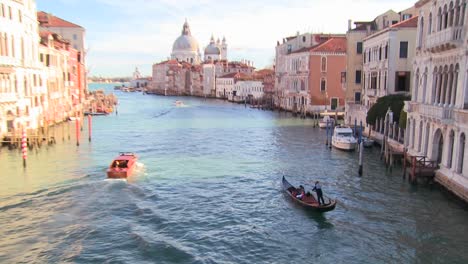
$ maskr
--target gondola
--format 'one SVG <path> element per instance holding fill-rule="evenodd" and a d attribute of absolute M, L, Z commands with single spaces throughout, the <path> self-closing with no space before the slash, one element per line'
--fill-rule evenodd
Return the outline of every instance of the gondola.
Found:
<path fill-rule="evenodd" d="M 324 195 L 325 205 L 319 205 L 317 200 L 312 193 L 305 195 L 301 200 L 296 197 L 299 189 L 290 184 L 283 175 L 282 182 L 283 188 L 288 195 L 297 203 L 309 210 L 317 212 L 325 212 L 334 210 L 336 206 L 336 200 L 331 199 L 325 196 Z"/>

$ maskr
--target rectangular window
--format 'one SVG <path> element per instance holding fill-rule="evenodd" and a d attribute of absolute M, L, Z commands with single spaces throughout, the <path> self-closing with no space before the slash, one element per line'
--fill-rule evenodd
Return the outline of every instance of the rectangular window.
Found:
<path fill-rule="evenodd" d="M 385 47 L 385 59 L 388 59 L 388 43 Z"/>
<path fill-rule="evenodd" d="M 8 7 L 9 11 L 9 17 L 12 21 L 13 17 L 13 14 L 11 6 Z"/>
<path fill-rule="evenodd" d="M 338 108 L 338 104 L 339 100 L 338 98 L 332 98 L 331 101 L 331 110 L 336 110 Z"/>
<path fill-rule="evenodd" d="M 76 40 L 77 40 L 77 35 L 75 34 L 73 34 L 73 39 Z"/>
<path fill-rule="evenodd" d="M 377 87 L 377 73 L 375 72 L 374 71 L 371 75 L 371 85 L 370 89 L 376 89 Z"/>
<path fill-rule="evenodd" d="M 363 73 L 359 70 L 356 71 L 355 82 L 357 84 L 361 84 L 362 74 Z"/>
<path fill-rule="evenodd" d="M 21 10 L 18 10 L 18 18 L 20 23 L 22 23 L 22 14 Z"/>
<path fill-rule="evenodd" d="M 401 42 L 400 43 L 400 53 L 399 57 L 402 58 L 407 58 L 408 56 L 408 42 L 404 41 L 403 41 Z"/>
<path fill-rule="evenodd" d="M 396 72 L 396 83 L 395 91 L 398 92 L 409 92 L 410 90 L 410 72 Z"/>
<path fill-rule="evenodd" d="M 357 42 L 357 54 L 362 54 L 363 48 L 363 43 L 361 42 Z"/>
<path fill-rule="evenodd" d="M 392 23 L 392 25 L 394 25 L 398 23 L 398 20 L 393 20 Z"/>
<path fill-rule="evenodd" d="M 355 103 L 360 103 L 361 101 L 361 92 L 355 92 Z"/>

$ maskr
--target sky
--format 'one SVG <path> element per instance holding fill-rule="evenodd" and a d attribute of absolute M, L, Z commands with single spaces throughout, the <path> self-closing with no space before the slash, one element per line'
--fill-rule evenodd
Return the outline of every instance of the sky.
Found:
<path fill-rule="evenodd" d="M 232 61 L 247 60 L 253 61 L 255 67 L 259 69 L 272 65 L 274 60 L 276 43 L 286 37 L 305 32 L 318 33 L 346 33 L 349 19 L 356 21 L 369 21 L 390 9 L 399 12 L 414 5 L 417 0 L 228 0 L 58 0 L 37 0 L 37 10 L 44 11 L 86 28 L 88 76 L 118 77 L 131 76 L 137 66 L 144 76 L 150 76 L 153 64 L 167 59 L 170 55 L 174 41 L 181 33 L 183 24 L 187 18 L 193 35 L 198 40 L 201 52 L 209 43 L 211 35 L 221 39 L 225 36 L 228 44 L 228 59 Z"/>

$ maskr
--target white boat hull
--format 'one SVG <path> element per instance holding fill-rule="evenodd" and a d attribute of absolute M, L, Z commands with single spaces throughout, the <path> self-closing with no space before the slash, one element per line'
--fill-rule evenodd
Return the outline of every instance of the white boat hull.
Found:
<path fill-rule="evenodd" d="M 332 142 L 333 147 L 334 147 L 341 150 L 352 151 L 356 149 L 357 143 L 355 142 L 345 142 L 333 139 Z"/>

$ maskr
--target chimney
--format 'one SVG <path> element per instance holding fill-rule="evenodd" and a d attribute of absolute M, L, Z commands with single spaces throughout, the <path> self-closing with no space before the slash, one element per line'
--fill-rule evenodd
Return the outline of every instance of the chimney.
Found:
<path fill-rule="evenodd" d="M 348 21 L 348 31 L 350 31 L 352 27 L 352 21 L 350 18 Z"/>

